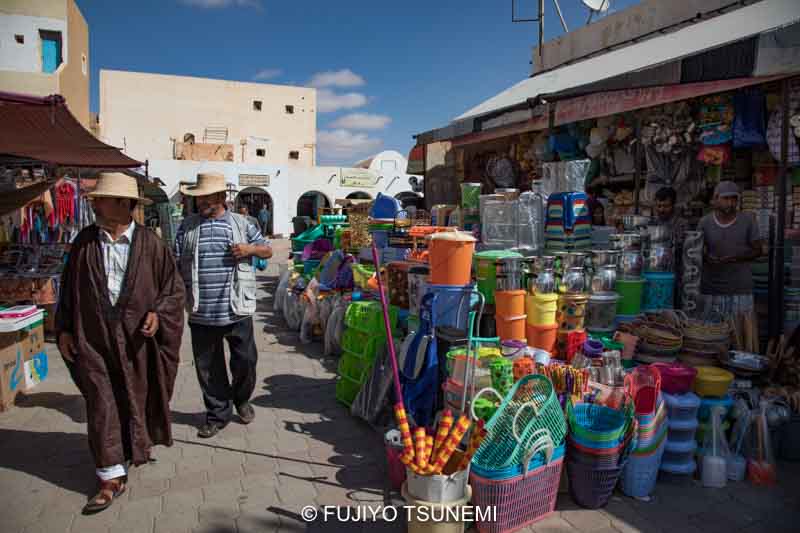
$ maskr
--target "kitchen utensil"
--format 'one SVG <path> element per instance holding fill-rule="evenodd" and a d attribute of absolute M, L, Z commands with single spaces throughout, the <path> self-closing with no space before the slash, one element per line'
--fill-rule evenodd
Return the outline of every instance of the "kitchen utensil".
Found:
<path fill-rule="evenodd" d="M 641 279 L 643 260 L 641 253 L 637 250 L 624 250 L 621 256 L 619 269 L 622 280 L 630 280 Z"/>

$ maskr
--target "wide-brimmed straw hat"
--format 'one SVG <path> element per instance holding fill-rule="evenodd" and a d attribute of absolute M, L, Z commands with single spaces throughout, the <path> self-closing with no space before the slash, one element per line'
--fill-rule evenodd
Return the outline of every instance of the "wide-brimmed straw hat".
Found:
<path fill-rule="evenodd" d="M 87 194 L 88 199 L 105 198 L 126 198 L 138 201 L 146 205 L 150 205 L 153 201 L 139 195 L 138 183 L 136 178 L 132 177 L 120 172 L 104 172 L 99 174 L 94 191 Z"/>
<path fill-rule="evenodd" d="M 190 196 L 204 196 L 222 192 L 227 192 L 228 188 L 223 174 L 216 172 L 198 173 L 196 183 L 192 185 L 185 185 L 181 187 L 181 193 Z"/>

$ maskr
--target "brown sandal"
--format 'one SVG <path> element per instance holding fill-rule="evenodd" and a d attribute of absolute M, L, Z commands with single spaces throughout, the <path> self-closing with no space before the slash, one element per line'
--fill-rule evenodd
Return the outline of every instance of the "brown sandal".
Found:
<path fill-rule="evenodd" d="M 84 507 L 82 512 L 85 515 L 98 513 L 110 507 L 115 499 L 123 494 L 126 489 L 126 478 L 117 478 L 106 481 L 101 481 L 99 491 Z"/>

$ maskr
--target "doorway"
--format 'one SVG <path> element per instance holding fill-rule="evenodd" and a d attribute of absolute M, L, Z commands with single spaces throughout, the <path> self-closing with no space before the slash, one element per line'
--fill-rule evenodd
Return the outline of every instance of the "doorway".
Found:
<path fill-rule="evenodd" d="M 248 187 L 239 192 L 236 197 L 235 204 L 235 208 L 237 212 L 243 207 L 247 208 L 248 215 L 258 219 L 259 213 L 265 204 L 270 215 L 266 227 L 259 227 L 266 238 L 274 234 L 274 208 L 272 199 L 269 193 L 257 187 Z"/>
<path fill-rule="evenodd" d="M 324 194 L 318 191 L 308 191 L 301 196 L 298 200 L 296 213 L 297 217 L 307 217 L 315 224 L 319 217 L 321 209 L 326 209 L 331 207 L 330 202 Z"/>

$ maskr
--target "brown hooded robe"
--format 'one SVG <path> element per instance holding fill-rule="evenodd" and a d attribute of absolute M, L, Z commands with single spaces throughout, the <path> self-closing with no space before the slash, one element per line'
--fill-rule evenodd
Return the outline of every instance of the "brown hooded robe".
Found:
<path fill-rule="evenodd" d="M 117 304 L 112 306 L 109 296 L 98 227 L 94 224 L 81 231 L 72 245 L 63 275 L 56 320 L 58 332 L 72 332 L 78 352 L 74 364 L 67 362 L 73 379 L 86 401 L 89 442 L 97 467 L 106 467 L 130 461 L 136 465 L 147 462 L 150 448 L 155 444 L 172 445 L 169 402 L 173 391 L 180 356 L 179 351 L 184 325 L 184 287 L 171 252 L 154 233 L 137 224 L 130 247 L 127 269 Z M 146 338 L 140 331 L 146 315 L 151 310 L 159 316 L 159 328 L 154 338 Z"/>

